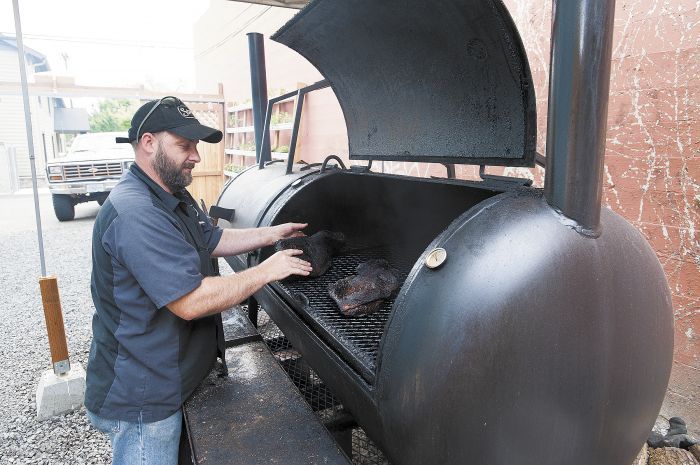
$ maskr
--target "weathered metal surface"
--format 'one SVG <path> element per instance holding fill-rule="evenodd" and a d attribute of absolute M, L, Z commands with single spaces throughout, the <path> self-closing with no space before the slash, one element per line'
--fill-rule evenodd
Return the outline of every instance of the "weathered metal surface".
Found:
<path fill-rule="evenodd" d="M 672 349 L 672 316 L 669 293 L 657 259 L 641 236 L 615 214 L 604 209 L 600 238 L 589 238 L 576 232 L 575 223 L 551 209 L 537 191 L 529 189 L 485 200 L 464 216 L 453 213 L 455 220 L 442 235 L 443 224 L 431 215 L 468 207 L 479 202 L 474 185 L 452 185 L 450 181 L 404 179 L 338 171 L 308 179 L 304 188 L 280 197 L 269 198 L 262 226 L 306 215 L 312 224 L 342 229 L 358 226 L 347 235 L 364 243 L 371 237 L 394 246 L 383 255 L 395 262 L 398 255 L 416 262 L 392 308 L 379 351 L 371 354 L 377 365 L 374 377 L 348 362 L 364 355 L 349 341 L 360 335 L 341 336 L 339 323 L 321 317 L 323 287 L 316 293 L 306 290 L 308 304 L 279 286 L 267 286 L 256 296 L 293 343 L 391 459 L 398 464 L 429 463 L 436 456 L 441 463 L 512 463 L 508 450 L 527 450 L 532 464 L 615 465 L 636 454 L 654 420 L 667 383 Z M 449 259 L 434 271 L 424 265 L 426 255 L 437 246 L 446 249 Z M 556 435 L 557 440 L 537 443 L 536 434 Z M 500 442 L 504 436 L 521 445 L 504 448 Z M 246 263 L 232 257 L 232 267 L 244 270 Z M 367 199 L 382 199 L 380 204 L 367 203 Z M 357 319 L 358 330 L 363 330 L 363 319 Z M 402 200 L 413 208 L 400 209 Z M 275 168 L 281 177 L 285 167 Z M 230 197 L 239 189 L 233 184 Z M 555 421 L 556 433 L 549 431 Z"/>
<path fill-rule="evenodd" d="M 601 213 L 601 235 L 595 239 L 578 234 L 572 221 L 552 210 L 537 191 L 525 190 L 488 199 L 460 218 L 427 248 L 443 247 L 450 257 L 440 269 L 430 270 L 419 259 L 396 301 L 380 349 L 376 400 L 384 426 L 386 452 L 392 461 L 399 464 L 456 463 L 544 465 L 618 465 L 632 462 L 651 429 L 663 399 L 670 372 L 673 342 L 673 320 L 669 290 L 658 260 L 642 236 L 632 226 L 606 208 Z"/>
<path fill-rule="evenodd" d="M 428 183 L 450 185 L 449 181 L 394 182 L 391 177 L 356 174 L 353 187 L 343 183 L 351 177 L 335 176 L 331 196 L 321 177 L 310 178 L 304 188 L 270 198 L 258 218 L 263 225 L 309 217 L 315 229 L 347 229 L 346 236 L 371 246 L 392 245 L 390 256 L 412 257 L 416 262 L 392 308 L 375 360 L 375 377 L 361 377 L 342 354 L 356 350 L 331 335 L 334 328 L 320 328 L 312 317 L 311 299 L 297 299 L 272 285 L 258 293 L 273 317 L 315 369 L 337 389 L 338 396 L 374 440 L 381 444 L 391 461 L 400 465 L 431 463 L 470 463 L 542 465 L 618 465 L 632 462 L 657 416 L 669 378 L 673 345 L 673 315 L 669 288 L 655 254 L 637 231 L 610 210 L 599 210 L 604 108 L 602 100 L 595 98 L 607 84 L 602 79 L 608 72 L 604 49 L 589 81 L 575 71 L 588 60 L 566 65 L 566 60 L 577 60 L 576 50 L 555 55 L 565 70 L 553 98 L 576 97 L 561 107 L 577 111 L 582 127 L 593 131 L 592 154 L 584 152 L 585 139 L 571 152 L 552 150 L 549 167 L 577 181 L 567 184 L 548 183 L 548 200 L 573 218 L 557 213 L 535 189 L 501 187 L 509 192 L 493 197 L 491 191 L 478 200 L 474 192 L 489 186 L 466 186 L 437 198 Z M 340 100 L 361 94 L 365 100 L 344 108 L 351 141 L 371 145 L 390 160 L 397 152 L 385 135 L 399 134 L 411 141 L 415 127 L 388 124 L 379 131 L 351 128 L 358 113 L 363 121 L 387 123 L 387 102 L 374 109 L 366 77 L 372 71 L 384 78 L 379 95 L 397 83 L 404 95 L 426 94 L 420 70 L 390 81 L 382 64 L 405 65 L 409 51 L 401 52 L 401 44 L 428 65 L 433 57 L 419 51 L 423 45 L 438 49 L 435 42 L 417 43 L 398 33 L 401 43 L 377 26 L 382 23 L 388 32 L 401 29 L 379 4 L 352 3 L 351 25 L 330 16 L 329 5 L 343 8 L 332 0 L 316 0 L 279 34 L 286 44 L 321 60 L 315 63 L 333 85 Z M 592 16 L 610 24 L 611 16 L 603 1 L 588 2 L 570 23 L 584 25 Z M 440 246 L 450 258 L 437 270 L 423 266 L 428 252 Z M 339 38 L 357 37 L 356 49 L 373 57 L 368 59 L 347 46 L 336 58 L 329 55 Z M 456 0 L 422 11 L 423 2 L 413 2 L 417 12 L 443 19 L 441 8 L 464 4 Z M 413 26 L 437 21 L 398 14 L 402 27 Z M 448 206 L 470 189 L 471 201 L 464 201 L 459 212 Z M 433 127 L 430 139 L 444 156 L 441 133 Z M 588 85 L 596 88 L 581 101 L 575 94 Z M 447 214 L 454 220 L 449 226 L 431 215 Z M 581 206 L 582 217 L 570 214 L 569 205 Z M 560 131 L 573 131 L 561 114 Z M 313 32 L 308 39 L 299 33 L 300 24 Z M 603 32 L 601 50 L 609 46 L 609 36 Z M 373 70 L 363 66 L 375 59 Z M 558 153 L 574 156 L 557 160 Z M 444 81 L 429 81 L 438 88 Z M 557 203 L 558 194 L 569 200 Z M 478 5 L 497 5 L 487 0 Z M 384 60 L 387 50 L 394 58 Z M 446 115 L 455 116 L 448 105 Z"/>
<path fill-rule="evenodd" d="M 241 173 L 231 182 L 224 187 L 217 204 L 224 207 L 236 210 L 236 215 L 233 221 L 219 220 L 219 227 L 258 227 L 260 218 L 273 200 L 283 192 L 289 189 L 294 182 L 316 173 L 318 170 L 300 171 L 298 165 L 296 172 L 286 176 L 283 163 L 275 163 L 263 169 L 254 167 Z"/>
<path fill-rule="evenodd" d="M 583 234 L 598 234 L 602 189 L 603 165 L 605 150 L 610 72 L 610 63 L 615 0 L 600 1 L 554 0 L 555 15 L 552 28 L 551 65 L 547 141 L 545 194 L 550 204 L 579 223 Z"/>
<path fill-rule="evenodd" d="M 265 115 L 268 101 L 266 69 L 264 45 L 264 38 L 262 34 L 258 33 L 248 33 L 250 70 L 251 80 L 252 108 L 256 148 L 256 161 L 260 163 L 264 163 L 271 160 L 270 145 L 270 136 L 269 131 L 263 131 Z M 265 151 L 262 150 L 266 147 Z"/>
<path fill-rule="evenodd" d="M 348 130 L 350 159 L 402 160 L 522 166 L 533 166 L 536 128 L 535 99 L 528 63 L 517 32 L 500 0 L 435 2 L 430 0 L 393 0 L 378 1 L 315 0 L 272 37 L 303 55 L 329 80 L 343 110 Z"/>
<path fill-rule="evenodd" d="M 213 374 L 205 380 L 185 405 L 185 411 L 195 463 L 208 465 L 289 464 L 301 465 L 318 464 L 350 465 L 349 461 L 309 407 L 262 341 L 228 349 L 226 353 L 229 375 L 221 378 Z"/>
<path fill-rule="evenodd" d="M 700 130 L 700 8 L 696 0 L 617 0 L 616 4 L 602 202 L 632 223 L 647 239 L 659 258 L 669 282 L 675 314 L 675 345 L 674 368 L 668 393 L 662 412 L 667 417 L 683 415 L 696 435 L 700 435 L 700 325 Z M 527 52 L 537 97 L 538 117 L 538 150 L 544 154 L 547 128 L 547 98 L 552 4 L 551 0 L 504 0 L 518 28 Z M 419 176 L 444 176 L 444 167 L 425 163 L 395 161 L 382 164 L 386 172 Z M 511 176 L 528 176 L 542 187 L 545 170 L 539 169 L 506 168 L 505 173 Z M 479 168 L 467 165 L 456 165 L 456 177 L 475 179 Z"/>
<path fill-rule="evenodd" d="M 260 340 L 260 336 L 251 322 L 239 311 L 227 311 L 222 314 L 222 320 L 226 347 L 231 347 L 243 344 L 257 340 Z"/>

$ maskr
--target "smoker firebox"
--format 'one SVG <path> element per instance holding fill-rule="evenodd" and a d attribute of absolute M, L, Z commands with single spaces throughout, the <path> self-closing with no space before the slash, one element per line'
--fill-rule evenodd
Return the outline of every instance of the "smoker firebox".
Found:
<path fill-rule="evenodd" d="M 672 311 L 667 283 L 655 254 L 635 228 L 600 203 L 613 5 L 602 0 L 555 8 L 545 189 L 535 189 L 518 179 L 487 178 L 479 182 L 390 175 L 361 169 L 264 163 L 238 174 L 224 189 L 218 203 L 237 212 L 233 222 L 220 221 L 224 227 L 258 227 L 291 221 L 309 222 L 308 234 L 323 230 L 343 232 L 347 249 L 321 278 L 268 284 L 254 296 L 302 355 L 394 464 L 622 465 L 631 462 L 655 420 L 668 382 L 672 353 Z M 535 96 L 526 57 L 512 21 L 500 0 L 402 1 L 396 0 L 314 0 L 273 37 L 306 57 L 326 77 L 346 114 L 350 159 L 533 167 L 535 156 Z M 346 318 L 328 295 L 328 284 L 353 274 L 359 262 L 382 257 L 402 273 L 403 283 L 398 295 L 373 314 Z M 256 265 L 274 251 L 266 249 L 228 259 L 235 271 Z M 426 262 L 436 249 L 443 249 L 444 261 Z"/>

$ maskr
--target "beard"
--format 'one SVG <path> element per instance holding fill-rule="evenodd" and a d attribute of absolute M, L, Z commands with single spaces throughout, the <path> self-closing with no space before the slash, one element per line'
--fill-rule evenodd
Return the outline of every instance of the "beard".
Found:
<path fill-rule="evenodd" d="M 165 152 L 159 143 L 153 162 L 153 168 L 167 188 L 173 193 L 180 191 L 189 185 L 193 179 L 192 174 L 184 171 L 186 168 L 193 169 L 195 164 L 187 161 L 178 166 Z"/>

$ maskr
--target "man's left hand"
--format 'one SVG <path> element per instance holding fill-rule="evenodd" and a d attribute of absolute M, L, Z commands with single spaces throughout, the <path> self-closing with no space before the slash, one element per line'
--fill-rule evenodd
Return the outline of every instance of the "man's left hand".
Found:
<path fill-rule="evenodd" d="M 306 223 L 286 223 L 276 226 L 270 227 L 270 233 L 271 239 L 270 246 L 279 240 L 294 237 L 302 237 L 306 235 L 301 231 L 309 225 Z"/>

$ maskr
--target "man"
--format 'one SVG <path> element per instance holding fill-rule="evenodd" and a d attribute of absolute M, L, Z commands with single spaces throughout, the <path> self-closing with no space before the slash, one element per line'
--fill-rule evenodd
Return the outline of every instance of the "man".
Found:
<path fill-rule="evenodd" d="M 93 264 L 91 290 L 96 310 L 93 319 L 93 336 L 88 365 L 85 403 L 91 423 L 111 437 L 113 464 L 176 464 L 182 420 L 181 405 L 213 367 L 223 336 L 216 318 L 218 313 L 246 299 L 267 283 L 294 275 L 309 275 L 311 264 L 296 257 L 302 251 L 290 250 L 279 252 L 257 266 L 231 276 L 216 277 L 211 258 L 243 253 L 270 245 L 279 239 L 301 235 L 305 224 L 287 224 L 266 228 L 240 230 L 215 228 L 184 188 L 192 182 L 192 170 L 200 160 L 197 142 L 218 143 L 222 138 L 221 131 L 202 125 L 178 98 L 167 97 L 144 105 L 134 114 L 128 136 L 117 141 L 131 143 L 135 151 L 135 162 L 113 190 L 97 216 L 94 227 L 92 249 Z"/>

